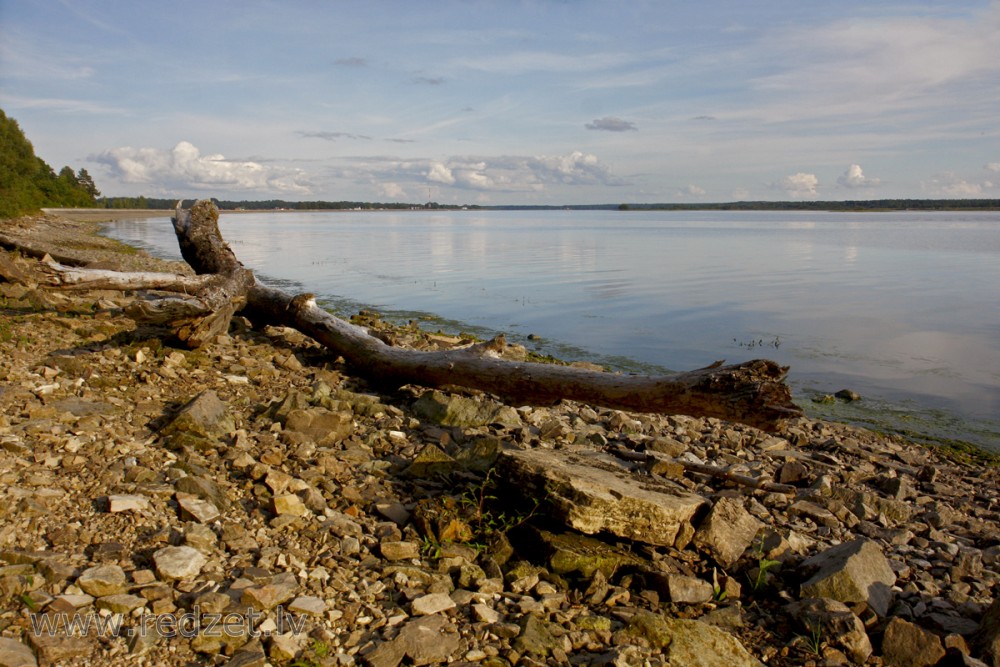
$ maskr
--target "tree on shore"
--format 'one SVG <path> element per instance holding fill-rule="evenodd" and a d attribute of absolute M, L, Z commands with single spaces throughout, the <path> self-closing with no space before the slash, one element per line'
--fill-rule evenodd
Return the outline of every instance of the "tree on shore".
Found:
<path fill-rule="evenodd" d="M 17 121 L 0 110 L 0 219 L 37 212 L 41 207 L 94 207 L 99 193 L 90 175 L 83 169 L 76 173 L 67 165 L 58 174 L 43 160 L 35 155 L 33 146 L 24 134 Z"/>

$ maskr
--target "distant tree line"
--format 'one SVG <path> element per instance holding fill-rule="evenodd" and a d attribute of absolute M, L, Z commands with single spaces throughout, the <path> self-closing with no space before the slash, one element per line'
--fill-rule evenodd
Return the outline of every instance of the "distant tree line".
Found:
<path fill-rule="evenodd" d="M 833 201 L 748 201 L 717 203 L 643 203 L 564 205 L 449 205 L 430 202 L 424 204 L 345 201 L 295 201 L 275 200 L 239 201 L 213 199 L 221 210 L 267 211 L 274 210 L 472 210 L 561 210 L 684 211 L 712 210 L 759 211 L 882 211 L 987 210 L 1000 210 L 1000 199 L 889 199 Z M 174 210 L 178 199 L 138 197 L 107 197 L 98 199 L 96 205 L 106 208 Z M 185 200 L 189 204 L 194 200 Z"/>
<path fill-rule="evenodd" d="M 1000 210 L 1000 199 L 878 199 L 874 200 L 817 201 L 745 201 L 721 203 L 693 204 L 689 203 L 677 204 L 620 204 L 618 210 L 798 210 L 821 211 L 879 211 L 930 210 Z"/>
<path fill-rule="evenodd" d="M 15 119 L 9 117 L 0 109 L 0 219 L 15 217 L 36 212 L 43 207 L 95 207 L 100 193 L 91 177 L 83 167 L 75 173 L 70 166 L 65 166 L 57 173 L 46 163 L 35 155 L 33 147 Z"/>
<path fill-rule="evenodd" d="M 270 211 L 277 210 L 394 210 L 428 209 L 433 210 L 459 209 L 464 207 L 457 205 L 446 205 L 433 202 L 418 204 L 394 202 L 390 203 L 350 201 L 324 201 L 320 200 L 308 201 L 263 200 L 250 201 L 246 200 L 236 201 L 211 198 L 220 210 Z M 192 200 L 180 200 L 176 198 L 152 198 L 141 196 L 137 197 L 105 197 L 97 201 L 98 206 L 111 209 L 140 209 L 173 210 L 179 201 L 184 201 L 187 206 Z"/>

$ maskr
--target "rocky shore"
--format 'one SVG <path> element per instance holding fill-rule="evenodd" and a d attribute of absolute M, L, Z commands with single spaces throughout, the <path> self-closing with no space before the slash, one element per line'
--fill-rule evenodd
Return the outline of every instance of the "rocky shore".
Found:
<path fill-rule="evenodd" d="M 161 330 L 138 327 L 121 310 L 135 295 L 112 291 L 58 292 L 32 284 L 37 252 L 104 268 L 183 270 L 94 235 L 94 225 L 45 216 L 0 223 L 0 233 L 32 252 L 0 252 L 0 666 L 61 665 L 562 665 L 1000 665 L 1000 490 L 997 469 L 989 458 L 935 449 L 843 424 L 797 418 L 776 434 L 713 419 L 628 413 L 568 402 L 545 408 L 503 404 L 488 395 L 407 388 L 382 394 L 301 333 L 236 320 L 228 333 L 197 352 L 174 347 Z M 383 323 L 373 312 L 355 318 L 394 344 L 428 349 L 462 345 L 466 340 Z"/>

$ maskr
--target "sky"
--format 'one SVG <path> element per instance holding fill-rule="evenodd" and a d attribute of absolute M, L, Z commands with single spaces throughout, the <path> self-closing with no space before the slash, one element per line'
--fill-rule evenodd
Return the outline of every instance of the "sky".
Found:
<path fill-rule="evenodd" d="M 456 1 L 220 0 L 0 0 L 0 109 L 18 121 L 39 156 L 54 167 L 86 168 L 105 196 L 196 197 L 500 205 L 1000 197 L 1000 1 L 886 2 L 611 0 Z"/>

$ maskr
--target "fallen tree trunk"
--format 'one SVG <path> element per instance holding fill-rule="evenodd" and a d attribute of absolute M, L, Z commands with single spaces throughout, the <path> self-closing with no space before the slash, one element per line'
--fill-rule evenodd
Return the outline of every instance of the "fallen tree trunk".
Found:
<path fill-rule="evenodd" d="M 788 369 L 766 359 L 725 366 L 718 363 L 704 369 L 663 376 L 622 375 L 559 365 L 505 360 L 500 356 L 506 344 L 502 337 L 467 348 L 429 352 L 391 347 L 361 328 L 337 318 L 317 306 L 311 295 L 294 295 L 258 284 L 249 270 L 242 266 L 224 241 L 218 228 L 218 211 L 210 201 L 198 201 L 189 212 L 178 208 L 174 224 L 183 257 L 199 276 L 212 276 L 193 296 L 148 302 L 146 316 L 138 307 L 132 310 L 136 318 L 170 322 L 189 346 L 196 347 L 225 331 L 232 315 L 246 305 L 250 317 L 258 323 L 290 326 L 309 336 L 343 358 L 360 375 L 378 384 L 397 386 L 415 384 L 428 387 L 457 386 L 489 392 L 516 404 L 547 405 L 566 399 L 623 410 L 718 417 L 773 431 L 783 419 L 800 415 L 784 380 Z M 136 274 L 131 289 L 143 289 L 141 274 Z M 180 314 L 171 315 L 173 308 L 180 308 Z M 160 285 L 159 289 L 183 290 Z"/>

